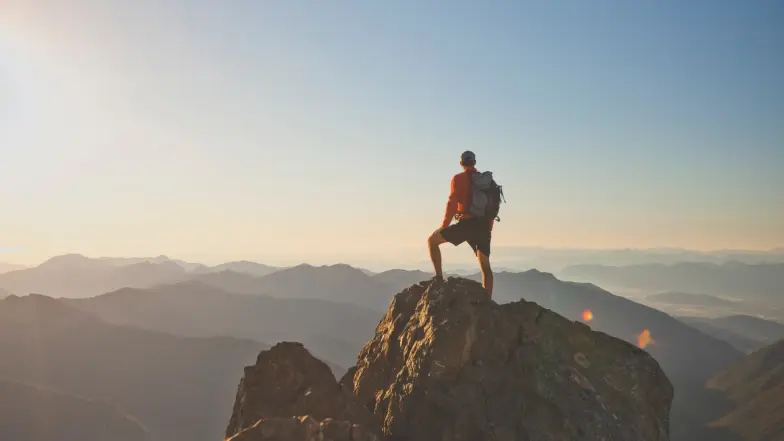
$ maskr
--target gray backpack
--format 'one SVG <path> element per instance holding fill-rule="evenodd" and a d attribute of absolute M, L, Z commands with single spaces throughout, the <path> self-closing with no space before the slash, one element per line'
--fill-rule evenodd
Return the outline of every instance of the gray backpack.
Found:
<path fill-rule="evenodd" d="M 498 216 L 501 202 L 506 202 L 503 194 L 502 187 L 494 181 L 492 172 L 487 171 L 479 173 L 476 173 L 471 176 L 471 200 L 467 212 L 477 217 L 482 217 L 499 221 L 501 220 Z"/>

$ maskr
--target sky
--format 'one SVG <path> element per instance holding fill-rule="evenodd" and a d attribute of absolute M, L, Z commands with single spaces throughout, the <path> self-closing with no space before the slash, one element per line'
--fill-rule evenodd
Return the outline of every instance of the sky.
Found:
<path fill-rule="evenodd" d="M 0 250 L 0 262 L 30 262 L 71 251 L 93 256 L 167 255 L 204 261 L 252 259 L 270 262 L 372 258 L 426 260 L 425 240 L 442 219 L 451 176 L 459 171 L 459 154 L 468 148 L 476 153 L 478 169 L 492 171 L 507 197 L 493 234 L 493 246 L 604 248 L 679 247 L 702 250 L 727 248 L 766 249 L 784 246 L 784 3 L 778 1 L 720 2 L 699 0 L 646 2 L 596 1 L 503 2 L 445 1 L 364 2 L 156 0 L 0 0 Z M 447 250 L 446 257 L 471 255 L 466 246 Z"/>

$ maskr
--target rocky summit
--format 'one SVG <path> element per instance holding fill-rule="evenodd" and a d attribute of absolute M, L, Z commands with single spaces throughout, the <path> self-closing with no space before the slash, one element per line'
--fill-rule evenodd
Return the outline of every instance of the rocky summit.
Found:
<path fill-rule="evenodd" d="M 491 301 L 480 284 L 459 277 L 442 281 L 422 282 L 396 295 L 375 334 L 358 355 L 357 364 L 337 383 L 327 365 L 311 356 L 300 343 L 282 343 L 261 354 L 254 366 L 248 367 L 238 389 L 234 410 L 226 437 L 236 441 L 382 440 L 386 441 L 537 440 L 669 441 L 669 410 L 673 397 L 673 388 L 656 361 L 648 353 L 628 343 L 562 317 L 532 302 L 522 301 L 501 305 Z"/>

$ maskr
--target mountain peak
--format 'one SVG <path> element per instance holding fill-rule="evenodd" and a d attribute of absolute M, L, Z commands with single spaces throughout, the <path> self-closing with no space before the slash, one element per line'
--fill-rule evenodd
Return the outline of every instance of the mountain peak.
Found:
<path fill-rule="evenodd" d="M 784 432 L 784 418 L 780 409 L 784 409 L 784 338 L 770 345 L 753 352 L 714 377 L 707 383 L 708 387 L 720 391 L 734 404 L 728 413 L 711 424 L 728 429 L 745 440 L 770 441 L 782 439 L 778 436 Z"/>
<path fill-rule="evenodd" d="M 0 322 L 5 321 L 24 324 L 31 326 L 45 326 L 49 327 L 64 326 L 93 321 L 101 321 L 97 317 L 70 306 L 55 298 L 39 294 L 29 294 L 24 296 L 10 295 L 0 301 Z"/>
<path fill-rule="evenodd" d="M 396 295 L 373 337 L 359 353 L 357 361 L 336 387 L 325 366 L 320 366 L 300 344 L 280 345 L 260 355 L 256 366 L 247 368 L 240 386 L 227 436 L 246 433 L 234 439 L 268 440 L 258 426 L 284 424 L 278 419 L 312 414 L 312 418 L 342 420 L 344 431 L 356 426 L 390 441 L 404 439 L 412 441 L 480 439 L 612 439 L 664 441 L 669 440 L 669 413 L 674 389 L 652 356 L 626 342 L 591 330 L 588 326 L 568 320 L 531 302 L 522 301 L 501 305 L 491 301 L 479 283 L 462 278 L 450 278 L 442 282 L 421 282 Z M 326 405 L 317 409 L 310 400 Z"/>
<path fill-rule="evenodd" d="M 71 253 L 52 257 L 39 265 L 39 268 L 55 268 L 57 267 L 65 269 L 79 268 L 99 263 L 81 254 Z"/>

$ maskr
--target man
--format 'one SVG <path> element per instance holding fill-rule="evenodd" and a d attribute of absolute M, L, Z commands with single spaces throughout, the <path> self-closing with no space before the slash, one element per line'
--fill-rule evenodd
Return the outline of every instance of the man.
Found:
<path fill-rule="evenodd" d="M 447 204 L 442 226 L 433 233 L 428 240 L 430 256 L 433 263 L 437 279 L 442 280 L 443 276 L 440 245 L 449 242 L 456 246 L 464 242 L 468 242 L 477 258 L 481 269 L 483 285 L 491 298 L 493 287 L 493 276 L 489 260 L 492 227 L 494 219 L 474 216 L 467 212 L 471 197 L 471 175 L 478 173 L 475 167 L 476 161 L 475 154 L 469 150 L 462 153 L 460 163 L 464 171 L 452 177 L 450 194 Z M 458 223 L 450 226 L 452 219 L 457 215 Z"/>

